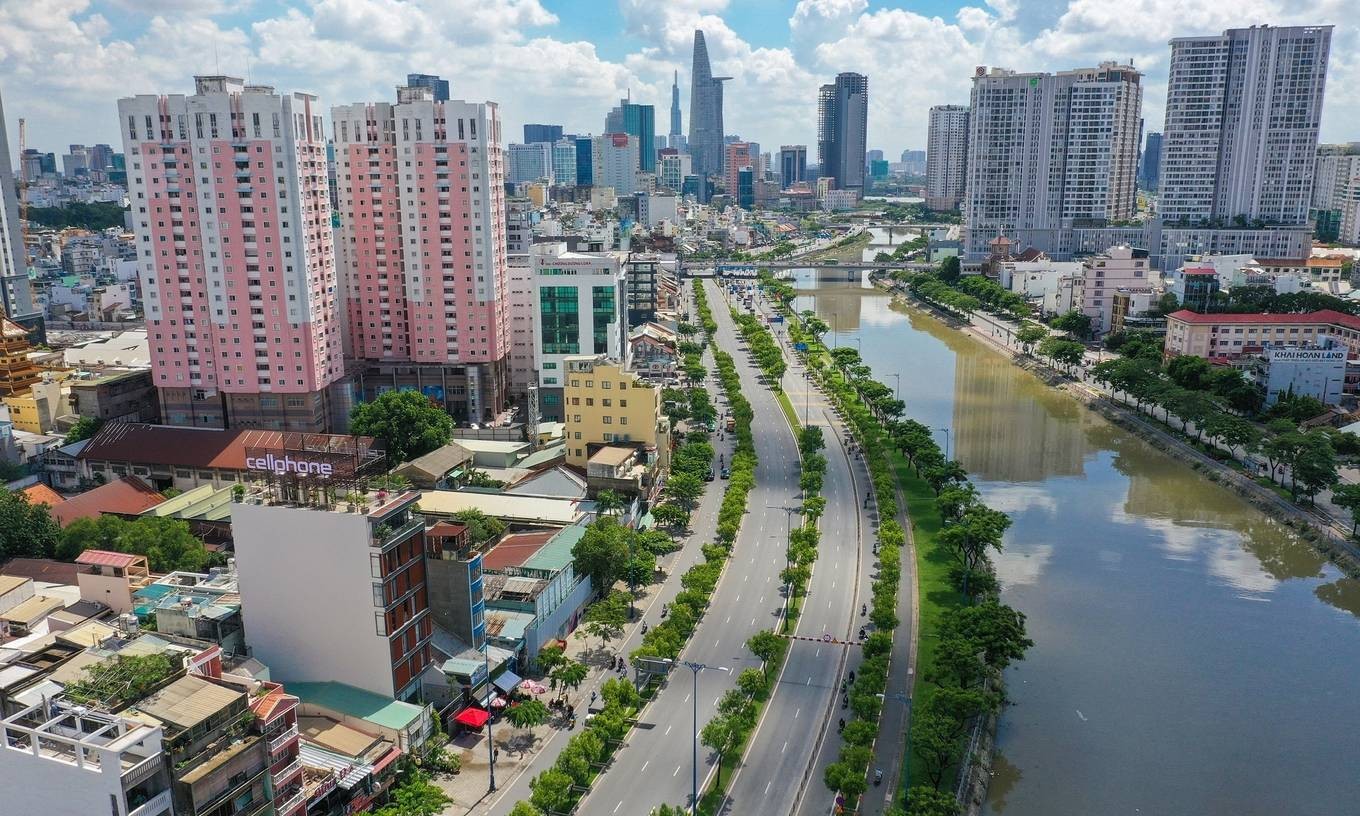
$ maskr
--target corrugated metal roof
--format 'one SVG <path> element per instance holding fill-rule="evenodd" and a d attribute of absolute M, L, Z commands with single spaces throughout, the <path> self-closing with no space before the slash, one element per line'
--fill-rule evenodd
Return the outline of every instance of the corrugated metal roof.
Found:
<path fill-rule="evenodd" d="M 330 771 L 337 775 L 339 785 L 342 789 L 350 790 L 372 772 L 373 766 L 327 750 L 306 740 L 300 740 L 299 745 L 299 756 L 303 766 Z"/>
<path fill-rule="evenodd" d="M 150 716 L 164 723 L 187 730 L 211 717 L 235 702 L 243 694 L 214 684 L 195 676 L 187 675 L 145 698 L 130 709 Z"/>
<path fill-rule="evenodd" d="M 115 567 L 116 568 L 126 568 L 145 558 L 144 556 L 101 550 L 89 549 L 82 552 L 76 559 L 77 564 Z"/>

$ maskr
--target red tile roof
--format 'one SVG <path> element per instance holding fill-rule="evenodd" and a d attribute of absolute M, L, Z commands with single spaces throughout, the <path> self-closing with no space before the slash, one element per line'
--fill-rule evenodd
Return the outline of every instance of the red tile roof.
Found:
<path fill-rule="evenodd" d="M 552 530 L 548 531 L 516 533 L 505 536 L 495 547 L 483 555 L 483 568 L 494 570 L 520 566 L 542 548 L 559 531 Z"/>
<path fill-rule="evenodd" d="M 136 515 L 165 501 L 165 497 L 139 478 L 132 476 L 124 476 L 119 479 L 71 498 L 51 510 L 52 517 L 63 527 L 80 518 L 93 518 L 103 514 Z"/>
<path fill-rule="evenodd" d="M 44 483 L 38 483 L 25 488 L 21 491 L 33 505 L 45 505 L 51 507 L 63 503 L 66 499 Z"/>
<path fill-rule="evenodd" d="M 37 581 L 68 585 L 74 585 L 77 581 L 78 569 L 74 564 L 47 559 L 31 558 L 14 558 L 0 566 L 0 573 L 13 576 L 31 578 Z"/>
<path fill-rule="evenodd" d="M 1360 317 L 1333 310 L 1322 310 L 1306 313 L 1199 313 L 1188 310 L 1180 310 L 1168 315 L 1168 319 L 1186 323 L 1203 325 L 1212 324 L 1326 324 L 1337 325 L 1360 331 Z"/>
<path fill-rule="evenodd" d="M 75 563 L 84 565 L 105 566 L 120 568 L 127 568 L 142 560 L 144 556 L 117 552 L 93 549 L 87 549 L 78 556 Z"/>

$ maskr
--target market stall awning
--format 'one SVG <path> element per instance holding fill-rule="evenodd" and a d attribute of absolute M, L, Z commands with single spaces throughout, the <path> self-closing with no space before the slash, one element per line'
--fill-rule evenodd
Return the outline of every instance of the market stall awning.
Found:
<path fill-rule="evenodd" d="M 457 723 L 473 728 L 479 728 L 486 724 L 489 717 L 489 713 L 479 708 L 469 707 L 464 709 L 456 715 L 454 719 Z"/>
<path fill-rule="evenodd" d="M 493 683 L 496 688 L 507 694 L 515 690 L 523 680 L 512 671 L 508 669 L 494 679 Z"/>

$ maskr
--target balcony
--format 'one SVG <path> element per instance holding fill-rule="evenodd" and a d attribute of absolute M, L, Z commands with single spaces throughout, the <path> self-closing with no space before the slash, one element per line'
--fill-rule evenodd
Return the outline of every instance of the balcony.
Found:
<path fill-rule="evenodd" d="M 296 759 L 281 771 L 276 773 L 271 773 L 271 780 L 276 788 L 281 787 L 292 777 L 301 773 L 303 767 L 300 759 Z"/>
<path fill-rule="evenodd" d="M 128 816 L 162 816 L 162 814 L 171 812 L 172 795 L 170 789 L 166 789 L 135 809 L 129 812 Z"/>
<path fill-rule="evenodd" d="M 271 756 L 279 751 L 298 735 L 298 729 L 295 723 L 287 729 L 276 736 L 269 739 L 268 744 L 268 749 Z"/>
<path fill-rule="evenodd" d="M 139 762 L 127 770 L 122 776 L 122 784 L 125 790 L 131 789 L 152 776 L 163 766 L 165 761 L 162 754 L 157 753 Z"/>
<path fill-rule="evenodd" d="M 275 799 L 275 807 L 277 816 L 291 816 L 306 804 L 306 792 L 305 788 L 299 787 L 296 791 L 285 799 Z"/>
<path fill-rule="evenodd" d="M 422 516 L 414 515 L 405 524 L 394 528 L 384 524 L 375 526 L 373 532 L 373 541 L 375 547 L 385 547 L 394 542 L 403 540 L 424 527 L 424 521 Z"/>

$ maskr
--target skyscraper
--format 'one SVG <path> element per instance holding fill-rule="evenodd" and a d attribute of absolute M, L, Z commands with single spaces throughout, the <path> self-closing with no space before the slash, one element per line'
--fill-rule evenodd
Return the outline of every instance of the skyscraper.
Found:
<path fill-rule="evenodd" d="M 450 99 L 450 89 L 449 82 L 436 75 L 415 73 L 407 74 L 406 86 L 411 87 L 424 87 L 430 89 L 436 102 L 444 102 Z"/>
<path fill-rule="evenodd" d="M 821 176 L 834 178 L 836 188 L 853 191 L 858 197 L 863 195 L 866 156 L 867 118 L 867 76 L 855 73 L 847 72 L 838 74 L 834 83 L 820 86 L 818 103 L 818 151 Z"/>
<path fill-rule="evenodd" d="M 527 144 L 544 143 L 555 143 L 563 137 L 563 126 L 551 124 L 524 124 L 523 129 L 523 142 Z"/>
<path fill-rule="evenodd" d="M 594 180 L 593 165 L 593 139 L 588 136 L 577 136 L 575 140 L 576 148 L 576 165 L 577 186 L 587 186 L 592 185 Z"/>
<path fill-rule="evenodd" d="M 955 105 L 938 105 L 930 108 L 926 157 L 926 183 L 925 205 L 932 210 L 952 210 L 958 207 L 964 191 L 967 158 L 969 110 L 967 106 Z"/>
<path fill-rule="evenodd" d="M 1258 221 L 1273 225 L 1303 225 L 1307 223 L 1332 26 L 1255 27 L 1229 30 L 1220 35 L 1172 39 L 1160 176 L 1159 213 L 1165 223 L 1181 225 L 1227 225 L 1235 220 Z"/>
<path fill-rule="evenodd" d="M 605 133 L 627 133 L 638 141 L 639 169 L 645 172 L 654 172 L 656 164 L 655 129 L 655 106 L 632 103 L 629 99 L 622 99 L 617 107 L 611 110 L 606 118 Z"/>
<path fill-rule="evenodd" d="M 568 187 L 574 187 L 577 183 L 576 150 L 576 143 L 574 138 L 563 138 L 552 145 L 551 163 L 553 183 L 557 186 Z"/>
<path fill-rule="evenodd" d="M 723 123 L 723 82 L 731 77 L 713 77 L 703 31 L 695 30 L 691 84 L 691 101 L 689 143 L 695 174 L 702 176 L 714 175 L 722 171 Z"/>
<path fill-rule="evenodd" d="M 788 189 L 797 183 L 806 181 L 806 161 L 807 149 L 806 145 L 785 145 L 780 147 L 780 180 L 782 189 Z"/>
<path fill-rule="evenodd" d="M 505 181 L 512 184 L 518 184 L 554 178 L 552 165 L 553 147 L 551 143 L 537 142 L 526 144 L 509 144 L 506 153 Z"/>
<path fill-rule="evenodd" d="M 1130 66 L 1107 62 L 1099 66 L 1056 73 L 1020 73 L 997 68 L 979 69 L 972 82 L 964 199 L 964 248 L 970 260 L 986 256 L 991 241 L 1003 233 L 1021 246 L 1032 246 L 1050 253 L 1060 251 L 1073 227 L 1097 227 L 1134 217 L 1142 75 Z"/>
<path fill-rule="evenodd" d="M 1139 182 L 1144 189 L 1156 192 L 1158 184 L 1163 136 L 1160 132 L 1149 132 L 1146 137 L 1146 144 L 1143 152 L 1139 177 Z"/>
<path fill-rule="evenodd" d="M 1318 225 L 1319 238 L 1327 234 L 1326 239 L 1351 244 L 1360 243 L 1360 141 L 1341 144 L 1324 144 L 1319 146 L 1311 206 Z"/>
<path fill-rule="evenodd" d="M 669 136 L 677 136 L 681 134 L 681 121 L 680 94 L 678 86 L 678 71 L 674 72 L 671 96 L 670 123 Z M 673 138 L 668 146 L 675 147 Z"/>
<path fill-rule="evenodd" d="M 732 142 L 725 145 L 724 170 L 725 191 L 734 201 L 738 193 L 740 171 L 752 166 L 749 143 L 743 142 Z"/>
<path fill-rule="evenodd" d="M 39 316 L 34 313 L 30 281 L 27 272 L 27 259 L 22 237 L 15 183 L 2 103 L 0 103 L 0 304 L 6 316 L 29 325 Z M 29 174 L 28 179 L 36 178 Z"/>
<path fill-rule="evenodd" d="M 119 120 L 124 139 L 132 211 L 153 374 L 166 424 L 205 427 L 245 427 L 314 432 L 332 425 L 330 386 L 343 375 L 340 325 L 323 119 L 317 98 L 305 93 L 284 94 L 228 76 L 198 76 L 194 95 L 139 95 L 118 100 Z"/>
<path fill-rule="evenodd" d="M 462 421 L 485 422 L 506 404 L 509 344 L 504 175 L 498 108 L 494 102 L 436 101 L 425 87 L 398 88 L 397 102 L 359 103 L 332 108 L 342 215 L 340 237 L 351 356 L 366 363 L 358 385 L 365 399 L 388 387 L 417 388 Z M 414 177 L 406 184 L 371 184 L 372 173 L 398 175 L 398 168 Z"/>

